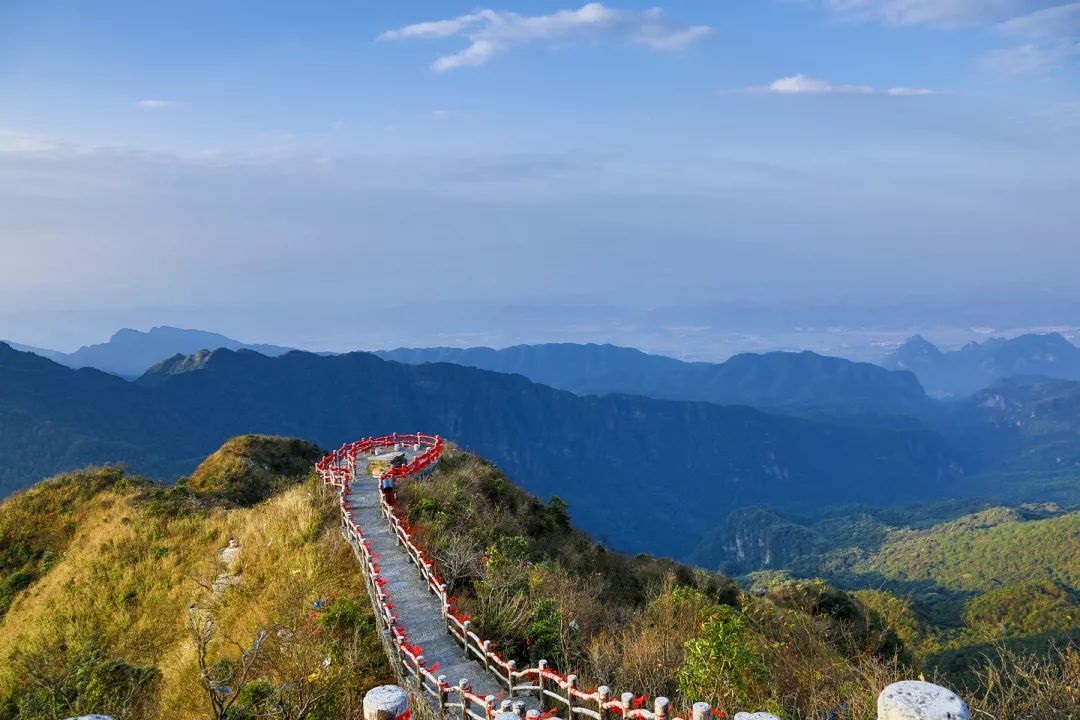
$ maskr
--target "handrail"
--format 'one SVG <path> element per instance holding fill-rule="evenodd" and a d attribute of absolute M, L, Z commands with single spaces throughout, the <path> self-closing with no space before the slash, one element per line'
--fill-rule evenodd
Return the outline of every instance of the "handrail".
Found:
<path fill-rule="evenodd" d="M 392 434 L 345 444 L 316 463 L 316 470 L 325 484 L 336 488 L 341 496 L 342 532 L 354 547 L 364 573 L 377 618 L 388 633 L 390 655 L 397 658 L 397 671 L 404 681 L 410 681 L 416 690 L 433 698 L 444 717 L 454 713 L 463 720 L 492 720 L 497 711 L 513 709 L 520 715 L 523 709 L 504 699 L 497 709 L 495 696 L 483 697 L 472 692 L 467 678 L 452 686 L 443 675 L 435 676 L 438 666 L 428 666 L 421 647 L 410 643 L 404 629 L 398 623 L 391 597 L 380 574 L 377 558 L 350 514 L 347 500 L 351 483 L 355 481 L 357 455 L 378 452 L 385 448 L 400 448 L 407 445 L 421 453 L 404 465 L 389 469 L 381 476 L 395 478 L 419 477 L 431 471 L 442 455 L 444 444 L 440 437 L 418 433 Z M 566 708 L 570 720 L 576 716 L 602 720 L 610 720 L 615 716 L 645 720 L 669 720 L 669 700 L 659 696 L 652 701 L 652 710 L 645 708 L 647 697 L 627 692 L 616 697 L 607 686 L 600 686 L 589 692 L 578 688 L 576 674 L 561 675 L 541 659 L 536 667 L 518 669 L 516 661 L 502 658 L 493 650 L 493 642 L 480 638 L 471 628 L 471 621 L 454 607 L 447 585 L 439 577 L 435 564 L 424 549 L 417 544 L 407 522 L 402 520 L 386 493 L 380 492 L 380 508 L 392 533 L 419 571 L 430 592 L 440 600 L 446 631 L 462 645 L 466 655 L 475 655 L 510 696 L 520 693 L 535 694 L 543 708 L 551 700 Z M 687 716 L 693 720 L 705 720 L 710 711 L 708 703 L 695 703 Z M 551 717 L 553 713 L 529 712 L 532 718 Z M 591 703 L 592 707 L 580 707 L 575 701 Z M 457 695 L 457 702 L 452 702 L 451 692 Z"/>

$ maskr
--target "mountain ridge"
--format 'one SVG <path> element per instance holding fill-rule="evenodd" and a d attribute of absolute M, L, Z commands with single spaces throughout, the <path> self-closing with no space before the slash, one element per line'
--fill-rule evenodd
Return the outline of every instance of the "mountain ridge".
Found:
<path fill-rule="evenodd" d="M 882 360 L 882 366 L 894 370 L 907 370 L 916 374 L 929 393 L 939 396 L 961 397 L 973 394 L 1004 378 L 1016 376 L 1041 376 L 1059 379 L 1080 380 L 1080 350 L 1061 334 L 1056 333 L 1026 334 L 1011 338 L 992 338 L 981 343 L 971 342 L 957 350 L 943 352 L 920 335 L 912 336 L 898 349 Z"/>
<path fill-rule="evenodd" d="M 923 418 L 933 414 L 933 406 L 913 372 L 884 370 L 876 365 L 820 355 L 809 351 L 737 354 L 723 363 L 687 362 L 634 349 L 605 344 L 552 343 L 514 346 L 498 350 L 490 348 L 402 348 L 374 353 L 385 359 L 412 364 L 445 362 L 522 375 L 535 382 L 581 394 L 632 394 L 661 399 L 706 401 L 724 405 L 745 405 L 780 412 L 821 412 L 837 415 L 893 415 Z"/>
<path fill-rule="evenodd" d="M 0 348 L 0 388 L 22 385 L 18 395 L 0 394 L 0 437 L 17 426 L 25 437 L 18 447 L 0 448 L 0 467 L 7 467 L 22 452 L 24 469 L 37 461 L 40 476 L 64 469 L 55 446 L 79 445 L 81 465 L 117 459 L 133 463 L 137 469 L 168 478 L 191 470 L 191 463 L 231 436 L 252 433 L 306 437 L 326 448 L 385 427 L 425 428 L 483 452 L 519 477 L 528 489 L 542 496 L 559 494 L 572 504 L 577 522 L 620 547 L 647 550 L 641 530 L 613 520 L 608 502 L 621 502 L 629 512 L 653 518 L 652 550 L 678 555 L 687 553 L 699 528 L 710 522 L 702 513 L 686 514 L 686 506 L 711 508 L 765 502 L 820 504 L 845 500 L 900 502 L 948 491 L 963 473 L 959 464 L 937 435 L 927 430 L 863 427 L 767 413 L 753 408 L 652 399 L 625 395 L 584 397 L 531 382 L 525 378 L 448 364 L 409 366 L 361 353 L 325 357 L 297 351 L 273 358 L 249 351 L 215 350 L 177 374 L 167 374 L 165 367 L 132 383 L 95 371 L 74 371 L 42 358 Z M 31 364 L 37 373 L 17 375 L 9 366 Z M 665 523 L 685 529 L 675 535 L 659 532 Z M 10 470 L 0 481 L 14 482 Z"/>

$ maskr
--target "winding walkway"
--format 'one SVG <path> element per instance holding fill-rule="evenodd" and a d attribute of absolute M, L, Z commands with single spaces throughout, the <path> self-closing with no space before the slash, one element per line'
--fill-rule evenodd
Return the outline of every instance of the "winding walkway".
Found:
<path fill-rule="evenodd" d="M 439 675 L 445 675 L 448 682 L 456 685 L 463 679 L 467 679 L 477 694 L 501 699 L 505 694 L 497 680 L 477 660 L 465 659 L 464 650 L 447 631 L 439 600 L 428 591 L 427 583 L 421 579 L 409 556 L 397 541 L 381 511 L 377 481 L 369 475 L 361 475 L 358 458 L 357 476 L 352 483 L 348 499 L 350 516 L 359 528 L 379 562 L 380 576 L 386 581 L 384 587 L 392 599 L 394 610 L 411 643 L 422 647 L 425 661 Z"/>

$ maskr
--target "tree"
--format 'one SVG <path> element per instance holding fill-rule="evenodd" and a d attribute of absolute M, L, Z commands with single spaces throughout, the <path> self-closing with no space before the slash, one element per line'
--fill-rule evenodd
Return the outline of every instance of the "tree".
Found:
<path fill-rule="evenodd" d="M 254 680 L 267 634 L 264 630 L 259 630 L 250 646 L 246 648 L 232 639 L 224 639 L 240 653 L 239 661 L 223 657 L 211 661 L 211 647 L 216 644 L 216 623 L 210 615 L 198 608 L 192 608 L 189 620 L 189 632 L 196 648 L 201 684 L 208 697 L 215 720 L 224 720 L 233 706 L 249 684 Z"/>

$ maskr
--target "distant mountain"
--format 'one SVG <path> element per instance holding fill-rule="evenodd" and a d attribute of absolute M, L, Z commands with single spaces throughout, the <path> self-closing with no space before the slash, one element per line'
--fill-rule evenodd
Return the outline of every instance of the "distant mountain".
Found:
<path fill-rule="evenodd" d="M 1002 380 L 970 397 L 950 405 L 940 427 L 952 445 L 960 452 L 972 474 L 965 482 L 975 485 L 979 492 L 1018 501 L 1051 500 L 1068 503 L 1080 503 L 1080 382 L 1036 377 L 1018 377 Z"/>
<path fill-rule="evenodd" d="M 60 362 L 65 355 L 64 353 L 54 350 L 25 345 L 0 339 L 0 342 L 4 342 L 14 349 L 23 352 L 30 352 L 55 361 Z"/>
<path fill-rule="evenodd" d="M 906 370 L 915 373 L 928 392 L 938 396 L 960 396 L 969 395 L 1003 378 L 1020 375 L 1080 380 L 1080 350 L 1059 333 L 1029 334 L 1010 339 L 995 338 L 982 343 L 970 343 L 957 351 L 943 352 L 919 335 L 914 336 L 883 361 L 882 366 L 892 370 Z"/>
<path fill-rule="evenodd" d="M 961 475 L 956 461 L 937 434 L 920 430 L 895 430 L 773 415 L 748 408 L 623 396 L 582 397 L 512 376 L 448 364 L 402 365 L 364 353 L 325 357 L 296 351 L 274 358 L 253 352 L 220 350 L 162 363 L 132 384 L 94 370 L 72 370 L 0 344 L 0 482 L 8 491 L 69 467 L 122 459 L 141 471 L 168 478 L 192 470 L 197 460 L 229 437 L 250 432 L 305 437 L 325 447 L 390 429 L 435 431 L 485 454 L 541 496 L 557 494 L 569 502 L 576 522 L 621 548 L 687 556 L 701 533 L 734 507 L 757 504 L 810 507 L 848 502 L 885 503 L 908 502 L 949 493 Z"/>
<path fill-rule="evenodd" d="M 220 334 L 206 331 L 160 326 L 146 332 L 130 329 L 120 329 L 107 342 L 82 347 L 72 353 L 68 353 L 25 346 L 11 346 L 17 349 L 29 351 L 73 368 L 90 367 L 127 378 L 134 378 L 141 375 L 158 362 L 176 354 L 188 355 L 204 349 L 209 350 L 224 348 L 234 350 L 245 349 L 276 357 L 292 349 L 273 345 L 243 343 Z"/>
<path fill-rule="evenodd" d="M 488 348 L 404 348 L 376 353 L 382 358 L 407 363 L 446 362 L 500 372 L 521 374 L 534 381 L 580 394 L 628 393 L 663 399 L 705 401 L 728 405 L 735 404 L 786 412 L 820 412 L 839 415 L 869 414 L 923 416 L 933 407 L 915 376 L 907 372 L 890 372 L 878 366 L 805 352 L 793 353 L 739 354 L 722 363 L 685 362 L 612 345 L 542 344 L 516 346 L 500 350 Z"/>

